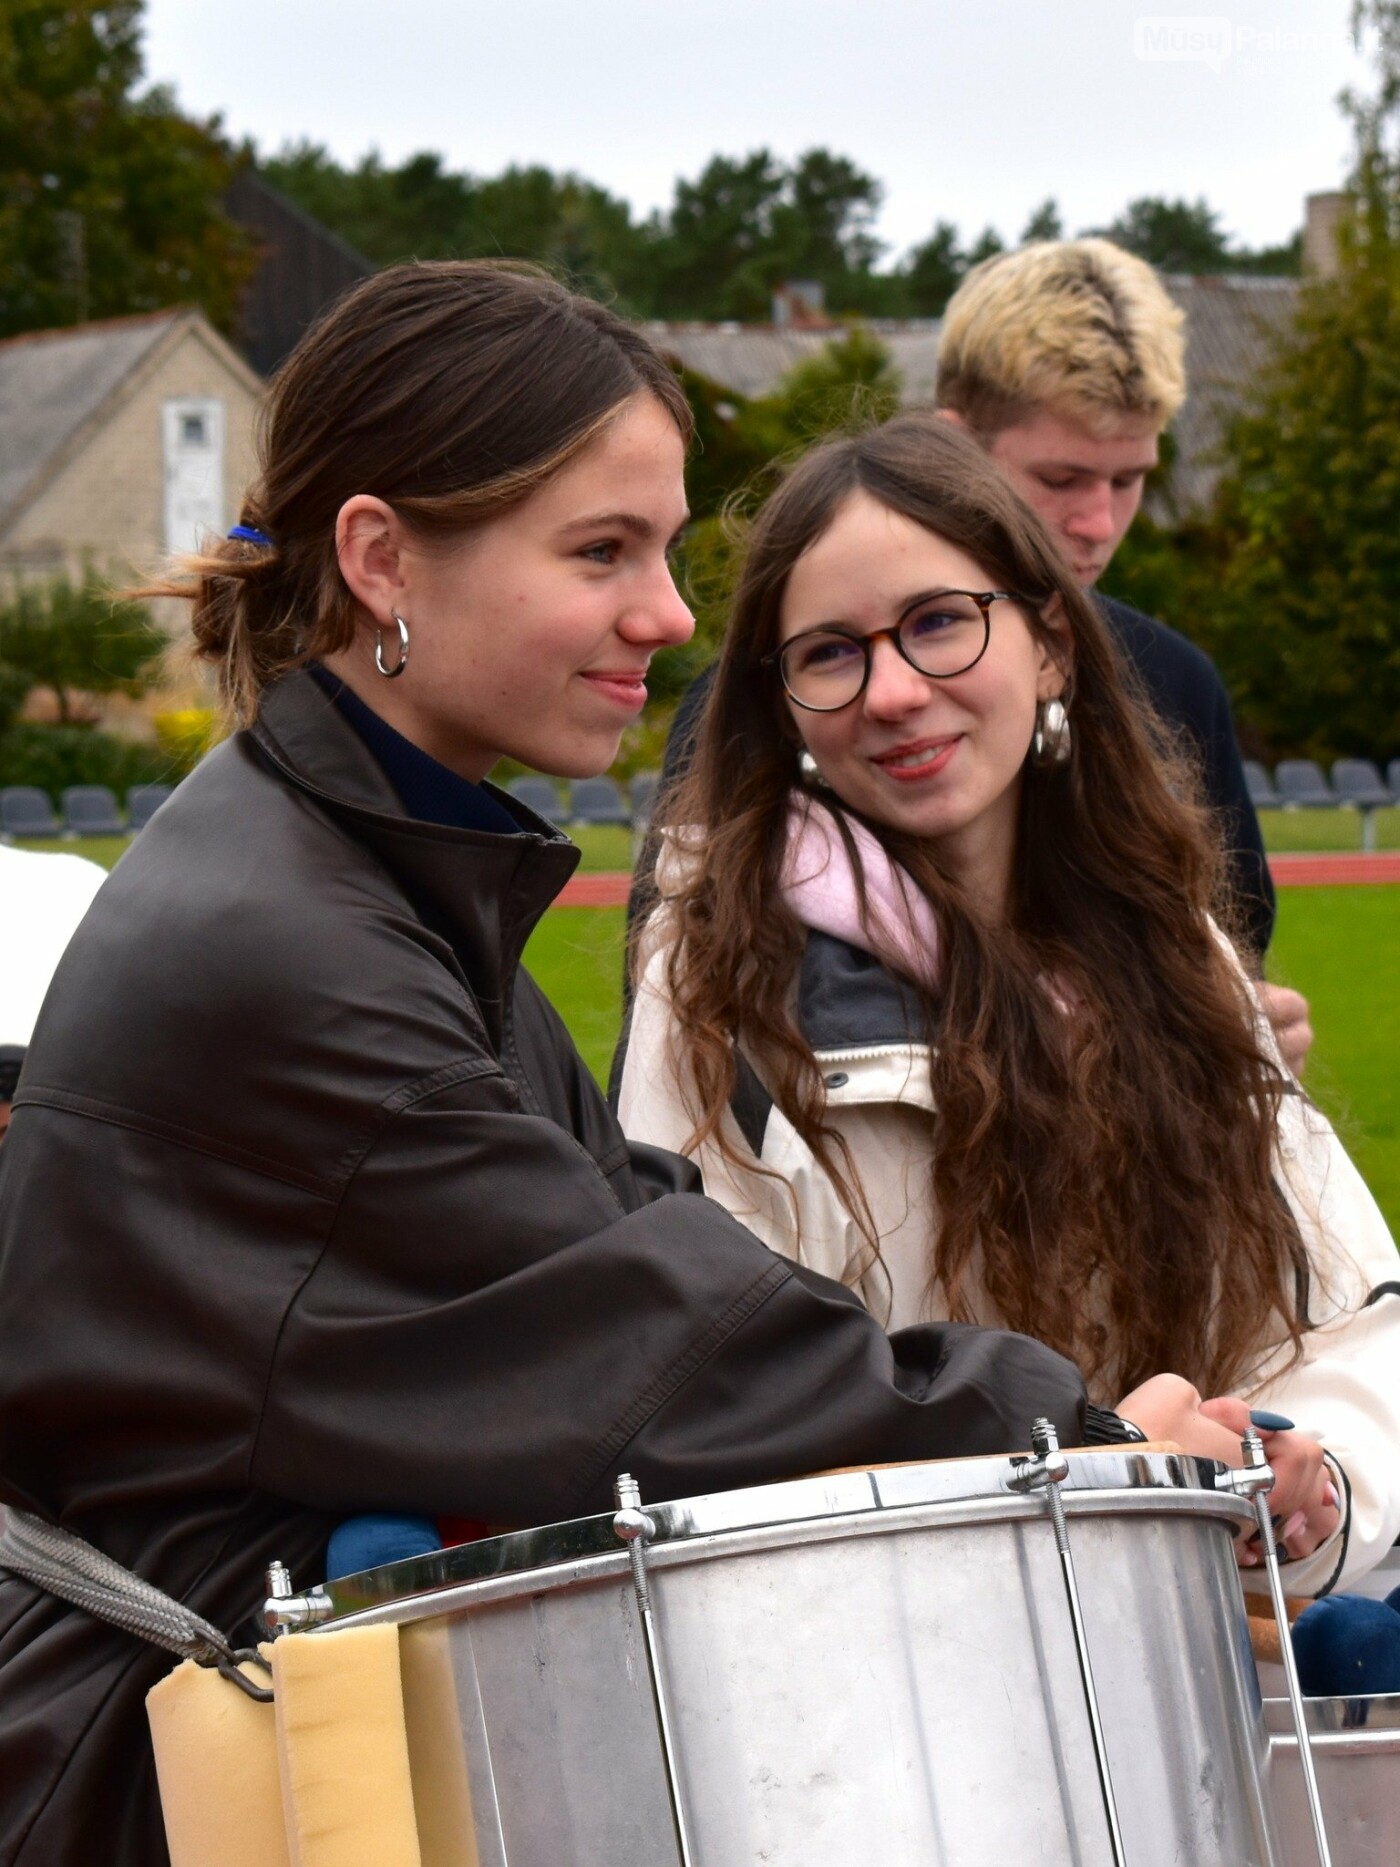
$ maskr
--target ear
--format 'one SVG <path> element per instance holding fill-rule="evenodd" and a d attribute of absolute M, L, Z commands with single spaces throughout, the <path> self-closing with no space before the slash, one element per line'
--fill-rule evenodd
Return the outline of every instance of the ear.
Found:
<path fill-rule="evenodd" d="M 949 407 L 938 407 L 935 412 L 937 417 L 960 430 L 967 431 L 967 424 L 960 411 Z"/>
<path fill-rule="evenodd" d="M 1061 595 L 1056 590 L 1038 612 L 1042 626 L 1049 638 L 1040 638 L 1040 663 L 1037 676 L 1037 699 L 1044 700 L 1062 697 L 1073 674 L 1073 638 Z"/>
<path fill-rule="evenodd" d="M 340 571 L 349 590 L 376 627 L 388 627 L 404 598 L 404 554 L 408 539 L 401 519 L 384 500 L 360 493 L 345 501 L 336 518 L 336 546 Z"/>

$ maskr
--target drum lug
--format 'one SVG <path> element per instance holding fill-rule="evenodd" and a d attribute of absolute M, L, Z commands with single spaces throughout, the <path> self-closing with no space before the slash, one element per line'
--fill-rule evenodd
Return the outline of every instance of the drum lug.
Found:
<path fill-rule="evenodd" d="M 1021 1491 L 1044 1490 L 1057 1549 L 1096 1764 L 1102 1803 L 1114 1867 L 1126 1867 L 1121 1829 L 1084 1624 L 1064 1502 L 1059 1490 L 1069 1472 L 1068 1460 L 1059 1447 L 1057 1432 L 1049 1418 L 1038 1418 L 1031 1428 L 1032 1458 L 1014 1460 L 1010 1486 Z"/>
<path fill-rule="evenodd" d="M 1275 1475 L 1268 1463 L 1261 1438 L 1251 1427 L 1242 1437 L 1243 1469 L 1228 1472 L 1217 1482 L 1252 1502 L 1258 1526 L 1258 1541 L 1264 1564 L 1280 1640 L 1280 1653 L 1297 1741 L 1298 1754 L 1320 1867 L 1332 1867 L 1332 1859 L 1317 1779 L 1301 1686 L 1297 1670 L 1267 1496 L 1275 1484 Z"/>
<path fill-rule="evenodd" d="M 627 1545 L 647 1660 L 658 1732 L 676 1840 L 678 1867 L 692 1867 L 692 1857 L 682 1794 L 646 1560 L 647 1546 L 656 1534 L 656 1520 L 642 1509 L 639 1485 L 630 1474 L 623 1473 L 615 1480 L 615 1496 L 619 1507 L 613 1519 L 614 1532 Z"/>
<path fill-rule="evenodd" d="M 263 1604 L 262 1622 L 270 1637 L 275 1638 L 286 1632 L 312 1627 L 330 1617 L 334 1606 L 327 1594 L 317 1588 L 300 1595 L 294 1594 L 289 1571 L 282 1562 L 274 1560 L 267 1568 L 265 1578 L 267 1597 Z"/>
<path fill-rule="evenodd" d="M 1059 1448 L 1053 1428 L 1048 1421 L 1039 1420 L 1032 1429 L 1033 1457 L 1016 1456 L 1012 1460 L 1012 1472 L 1007 1482 L 1013 1490 L 1028 1492 L 1059 1484 L 1067 1477 L 1069 1468 L 1067 1457 Z"/>

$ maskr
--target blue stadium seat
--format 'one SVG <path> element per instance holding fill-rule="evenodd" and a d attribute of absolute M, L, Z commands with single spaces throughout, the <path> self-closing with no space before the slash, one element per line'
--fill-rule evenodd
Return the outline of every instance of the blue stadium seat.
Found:
<path fill-rule="evenodd" d="M 124 836 L 127 827 L 119 812 L 115 796 L 108 787 L 101 785 L 79 785 L 65 788 L 61 797 L 66 833 L 72 836 Z"/>
<path fill-rule="evenodd" d="M 0 788 L 0 834 L 7 838 L 24 837 L 58 837 L 62 827 L 54 813 L 51 799 L 45 791 L 37 787 L 20 785 Z"/>
<path fill-rule="evenodd" d="M 573 787 L 569 821 L 578 824 L 631 826 L 631 813 L 616 783 L 607 777 L 578 780 Z"/>
<path fill-rule="evenodd" d="M 530 810 L 554 824 L 558 824 L 567 819 L 567 795 L 562 805 L 559 790 L 553 780 L 543 776 L 523 776 L 512 781 L 506 786 L 507 792 Z"/>
<path fill-rule="evenodd" d="M 1332 785 L 1342 802 L 1358 809 L 1367 810 L 1387 807 L 1396 801 L 1383 782 L 1376 764 L 1372 760 L 1348 758 L 1335 760 L 1331 772 Z"/>
<path fill-rule="evenodd" d="M 631 782 L 630 793 L 633 827 L 643 830 L 650 821 L 660 781 L 660 774 L 653 771 L 638 773 Z"/>
<path fill-rule="evenodd" d="M 1256 810 L 1283 808 L 1283 802 L 1265 766 L 1256 760 L 1244 760 L 1243 767 L 1249 797 Z"/>
<path fill-rule="evenodd" d="M 134 834 L 144 828 L 159 808 L 172 794 L 174 787 L 167 784 L 149 784 L 131 787 L 126 794 L 126 801 L 130 830 Z"/>
<path fill-rule="evenodd" d="M 1320 767 L 1315 761 L 1302 759 L 1287 759 L 1278 763 L 1275 770 L 1275 783 L 1286 808 L 1337 808 L 1341 801 L 1331 789 Z"/>

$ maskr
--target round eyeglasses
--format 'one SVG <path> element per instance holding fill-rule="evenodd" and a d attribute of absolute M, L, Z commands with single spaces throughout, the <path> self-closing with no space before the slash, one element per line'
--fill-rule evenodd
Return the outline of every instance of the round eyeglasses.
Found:
<path fill-rule="evenodd" d="M 969 671 L 985 654 L 990 637 L 990 605 L 997 600 L 1027 601 L 1007 591 L 982 592 L 944 591 L 928 595 L 911 604 L 895 626 L 861 634 L 828 624 L 800 633 L 762 659 L 764 665 L 776 662 L 785 691 L 795 704 L 814 713 L 840 710 L 858 700 L 869 682 L 875 643 L 888 637 L 904 660 L 920 674 L 941 681 Z"/>

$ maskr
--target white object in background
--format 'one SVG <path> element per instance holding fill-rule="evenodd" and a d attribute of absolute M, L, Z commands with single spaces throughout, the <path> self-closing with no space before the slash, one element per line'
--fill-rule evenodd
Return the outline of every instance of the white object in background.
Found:
<path fill-rule="evenodd" d="M 43 853 L 0 845 L 0 1045 L 27 1046 L 52 976 L 67 945 L 107 875 L 100 865 L 75 855 Z"/>
<path fill-rule="evenodd" d="M 222 535 L 225 529 L 224 476 L 224 404 L 219 398 L 178 398 L 163 403 L 164 526 L 166 550 L 174 553 L 195 551 L 206 532 Z"/>

